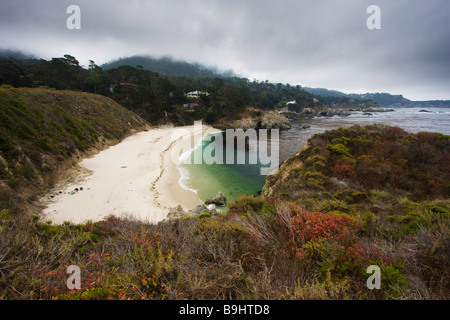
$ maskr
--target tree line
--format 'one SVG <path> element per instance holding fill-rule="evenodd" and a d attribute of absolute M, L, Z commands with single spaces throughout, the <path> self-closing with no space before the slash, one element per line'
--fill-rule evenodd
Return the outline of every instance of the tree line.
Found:
<path fill-rule="evenodd" d="M 238 118 L 244 113 L 247 107 L 251 106 L 262 109 L 271 109 L 283 107 L 286 102 L 295 100 L 299 109 L 323 104 L 322 98 L 307 92 L 300 86 L 291 86 L 287 84 L 274 84 L 267 81 L 251 81 L 247 78 L 231 77 L 206 77 L 162 76 L 157 73 L 145 69 L 140 65 L 134 66 L 124 65 L 105 70 L 90 59 L 87 69 L 83 67 L 75 57 L 68 54 L 58 58 L 21 61 L 6 59 L 0 60 L 0 84 L 7 84 L 17 87 L 39 87 L 43 86 L 60 90 L 67 90 L 84 91 L 108 96 L 125 107 L 137 113 L 152 124 L 172 123 L 178 125 L 188 124 L 197 119 L 202 119 L 211 124 L 223 118 Z M 185 93 L 196 90 L 209 93 L 194 99 L 187 97 Z"/>

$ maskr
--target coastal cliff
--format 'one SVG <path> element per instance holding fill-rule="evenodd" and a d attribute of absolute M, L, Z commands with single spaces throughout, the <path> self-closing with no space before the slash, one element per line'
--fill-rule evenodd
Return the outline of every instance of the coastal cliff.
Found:
<path fill-rule="evenodd" d="M 288 198 L 295 200 L 303 196 L 315 194 L 320 195 L 337 193 L 340 189 L 352 188 L 365 192 L 375 189 L 386 190 L 418 200 L 442 197 L 446 198 L 450 196 L 450 189 L 447 182 L 450 178 L 446 165 L 450 161 L 449 156 L 450 140 L 448 136 L 436 133 L 426 133 L 410 134 L 398 128 L 379 125 L 372 125 L 364 127 L 357 126 L 329 131 L 312 137 L 302 151 L 296 154 L 282 163 L 277 174 L 267 177 L 265 186 L 262 191 L 263 196 L 283 195 Z"/>

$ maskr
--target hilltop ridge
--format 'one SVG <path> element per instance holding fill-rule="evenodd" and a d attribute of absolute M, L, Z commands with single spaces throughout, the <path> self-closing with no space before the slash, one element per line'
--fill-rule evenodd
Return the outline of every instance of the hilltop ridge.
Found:
<path fill-rule="evenodd" d="M 164 76 L 189 77 L 230 77 L 235 75 L 232 70 L 222 72 L 213 67 L 207 67 L 197 63 L 190 63 L 185 61 L 173 59 L 172 57 L 167 56 L 159 58 L 143 55 L 135 55 L 135 56 L 120 58 L 101 65 L 104 70 L 108 70 L 120 67 L 125 65 L 142 68 L 142 69 L 152 71 Z"/>
<path fill-rule="evenodd" d="M 341 101 L 346 101 L 354 99 L 364 101 L 371 101 L 383 107 L 395 108 L 420 107 L 450 108 L 450 100 L 437 100 L 417 101 L 413 101 L 404 97 L 403 95 L 399 94 L 394 95 L 389 93 L 368 93 L 360 94 L 352 93 L 348 94 L 340 91 L 321 88 L 314 88 L 304 87 L 303 89 L 309 93 L 317 95 L 330 102 Z"/>

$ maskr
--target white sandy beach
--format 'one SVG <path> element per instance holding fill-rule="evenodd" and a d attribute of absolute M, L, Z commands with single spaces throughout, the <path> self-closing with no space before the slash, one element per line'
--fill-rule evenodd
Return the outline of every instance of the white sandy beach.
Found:
<path fill-rule="evenodd" d="M 78 165 L 87 173 L 77 177 L 76 182 L 56 187 L 53 192 L 41 200 L 47 207 L 43 210 L 44 220 L 58 224 L 68 221 L 75 223 L 82 223 L 88 220 L 99 221 L 112 214 L 117 216 L 126 215 L 131 215 L 141 220 L 151 222 L 158 222 L 166 218 L 170 208 L 180 205 L 186 210 L 193 208 L 201 203 L 195 192 L 182 188 L 179 183 L 180 173 L 177 167 L 179 160 L 179 154 L 187 151 L 186 138 L 192 139 L 192 146 L 198 141 L 199 135 L 194 135 L 194 125 L 176 128 L 155 129 L 141 132 L 127 138 L 120 143 L 100 152 L 91 158 L 82 160 Z M 218 131 L 210 126 L 202 126 L 203 135 Z M 76 188 L 80 190 L 71 194 Z M 178 138 L 174 139 L 175 132 Z"/>

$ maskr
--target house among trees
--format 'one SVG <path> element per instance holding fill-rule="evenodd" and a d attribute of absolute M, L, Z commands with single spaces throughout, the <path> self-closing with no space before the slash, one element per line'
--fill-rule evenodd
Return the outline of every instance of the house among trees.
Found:
<path fill-rule="evenodd" d="M 289 101 L 285 103 L 285 106 L 278 109 L 278 112 L 281 113 L 285 112 L 289 112 L 289 106 L 292 106 L 293 107 L 297 105 L 297 102 L 294 100 L 290 101 Z"/>
<path fill-rule="evenodd" d="M 208 92 L 200 91 L 192 91 L 194 92 L 190 92 L 185 95 L 189 98 L 200 98 L 200 96 L 209 96 L 209 93 Z"/>
<path fill-rule="evenodd" d="M 286 106 L 292 105 L 296 105 L 298 103 L 294 100 L 288 102 L 287 101 Z"/>

